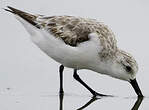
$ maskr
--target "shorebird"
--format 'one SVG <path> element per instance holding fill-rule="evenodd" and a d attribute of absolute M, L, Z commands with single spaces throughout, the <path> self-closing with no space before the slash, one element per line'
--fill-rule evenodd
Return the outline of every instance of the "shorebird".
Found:
<path fill-rule="evenodd" d="M 94 19 L 85 18 L 72 16 L 49 16 L 29 14 L 29 13 L 19 10 L 9 6 L 5 10 L 14 14 L 16 18 L 20 21 L 31 36 L 31 41 L 35 44 L 44 52 L 50 57 L 61 64 L 59 68 L 60 80 L 60 88 L 59 93 L 62 94 L 64 93 L 63 88 L 63 73 L 64 67 L 66 67 L 74 69 L 73 77 L 79 82 L 93 94 L 93 96 L 105 96 L 105 95 L 97 92 L 87 85 L 78 75 L 77 70 L 86 69 L 94 71 L 98 73 L 108 75 L 114 78 L 120 79 L 121 80 L 128 81 L 132 86 L 139 97 L 144 97 L 138 85 L 136 78 L 136 74 L 138 70 L 138 65 L 136 61 L 131 54 L 124 51 L 117 47 L 117 42 L 114 34 L 108 26 L 103 23 L 98 21 Z"/>

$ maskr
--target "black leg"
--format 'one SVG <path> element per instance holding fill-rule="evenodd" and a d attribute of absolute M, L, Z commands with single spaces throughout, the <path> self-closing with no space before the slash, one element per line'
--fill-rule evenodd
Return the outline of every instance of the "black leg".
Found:
<path fill-rule="evenodd" d="M 64 93 L 63 88 L 63 74 L 64 66 L 62 64 L 59 68 L 60 80 L 60 88 L 59 93 L 62 94 Z"/>
<path fill-rule="evenodd" d="M 92 89 L 84 82 L 83 81 L 79 76 L 77 73 L 77 70 L 75 68 L 74 71 L 73 77 L 79 82 L 86 88 L 95 96 L 108 96 L 106 95 L 105 95 L 98 93 Z"/>

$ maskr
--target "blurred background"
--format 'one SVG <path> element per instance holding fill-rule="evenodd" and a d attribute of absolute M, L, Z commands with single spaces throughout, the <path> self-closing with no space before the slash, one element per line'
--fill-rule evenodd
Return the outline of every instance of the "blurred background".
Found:
<path fill-rule="evenodd" d="M 59 87 L 59 76 L 58 69 L 60 64 L 56 62 L 43 53 L 38 47 L 31 42 L 30 36 L 21 24 L 11 14 L 4 11 L 1 9 L 8 5 L 30 13 L 48 15 L 50 16 L 55 15 L 69 15 L 78 16 L 97 19 L 99 21 L 103 22 L 109 26 L 114 32 L 120 48 L 129 52 L 135 57 L 139 65 L 139 71 L 137 75 L 137 79 L 143 93 L 147 98 L 149 95 L 149 88 L 148 84 L 149 74 L 149 61 L 149 29 L 149 0 L 12 0 L 2 0 L 0 3 L 0 43 L 0 109 L 6 110 L 11 107 L 16 110 L 18 106 L 13 105 L 22 101 L 27 109 L 31 108 L 32 104 L 38 104 L 32 108 L 41 110 L 50 109 L 50 106 L 57 107 L 57 100 L 53 96 L 58 95 Z M 99 92 L 107 94 L 111 94 L 120 97 L 137 97 L 132 87 L 126 82 L 111 78 L 111 77 L 101 75 L 89 70 L 82 70 L 78 72 L 81 78 L 88 84 L 93 88 Z M 86 100 L 84 96 L 90 96 L 90 93 L 81 85 L 73 79 L 72 75 L 73 70 L 65 67 L 64 76 L 64 89 L 67 95 L 67 96 L 78 96 L 78 98 L 73 97 L 74 100 Z M 131 100 L 123 100 L 123 106 L 127 106 L 132 107 L 128 105 L 129 101 L 131 106 L 135 102 Z M 71 102 L 72 98 L 68 97 L 66 105 L 71 108 L 68 102 L 72 103 Z M 149 107 L 147 104 L 142 104 L 144 110 Z M 72 107 L 77 108 L 78 101 L 75 101 L 76 105 L 72 102 L 75 105 Z M 82 99 L 79 99 L 79 96 L 82 96 Z M 105 107 L 107 107 L 105 101 L 102 102 L 105 103 Z M 52 99 L 54 102 L 48 101 Z M 44 100 L 41 98 L 46 97 Z M 113 102 L 119 102 L 114 100 Z M 5 106 L 9 104 L 10 106 Z M 83 105 L 85 102 L 82 102 Z"/>

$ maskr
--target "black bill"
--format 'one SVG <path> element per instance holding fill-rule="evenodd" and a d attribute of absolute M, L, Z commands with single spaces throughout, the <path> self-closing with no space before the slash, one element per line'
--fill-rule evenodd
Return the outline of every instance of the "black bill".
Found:
<path fill-rule="evenodd" d="M 134 89 L 136 93 L 138 96 L 139 97 L 143 97 L 143 95 L 140 89 L 136 79 L 132 80 L 131 79 L 130 83 Z"/>

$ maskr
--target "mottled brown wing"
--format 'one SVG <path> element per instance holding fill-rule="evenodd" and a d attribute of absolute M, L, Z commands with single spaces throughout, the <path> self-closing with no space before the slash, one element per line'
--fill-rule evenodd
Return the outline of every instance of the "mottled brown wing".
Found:
<path fill-rule="evenodd" d="M 115 37 L 112 31 L 107 26 L 100 22 L 95 21 L 97 20 L 91 19 L 87 19 L 78 17 L 70 16 L 53 16 L 51 17 L 43 17 L 42 20 L 42 24 L 44 28 L 45 28 L 52 34 L 56 37 L 60 38 L 67 44 L 71 46 L 77 46 L 79 43 L 84 42 L 89 40 L 89 39 L 88 35 L 91 33 L 97 33 L 99 36 L 99 42 L 102 47 L 103 47 L 103 51 L 100 54 L 100 56 L 104 58 L 108 56 L 113 56 L 113 54 L 115 54 L 117 50 L 117 45 Z M 94 37 L 93 35 L 92 37 Z"/>
<path fill-rule="evenodd" d="M 44 27 L 46 27 L 48 31 L 54 35 L 56 37 L 58 37 L 62 39 L 65 43 L 71 46 L 77 46 L 77 44 L 78 44 L 85 41 L 89 40 L 88 35 L 94 31 L 93 26 L 93 22 L 92 24 L 90 20 L 90 22 L 85 20 L 85 19 L 77 17 L 69 16 L 54 16 L 50 17 L 43 17 L 42 19 L 46 20 L 45 21 Z"/>

